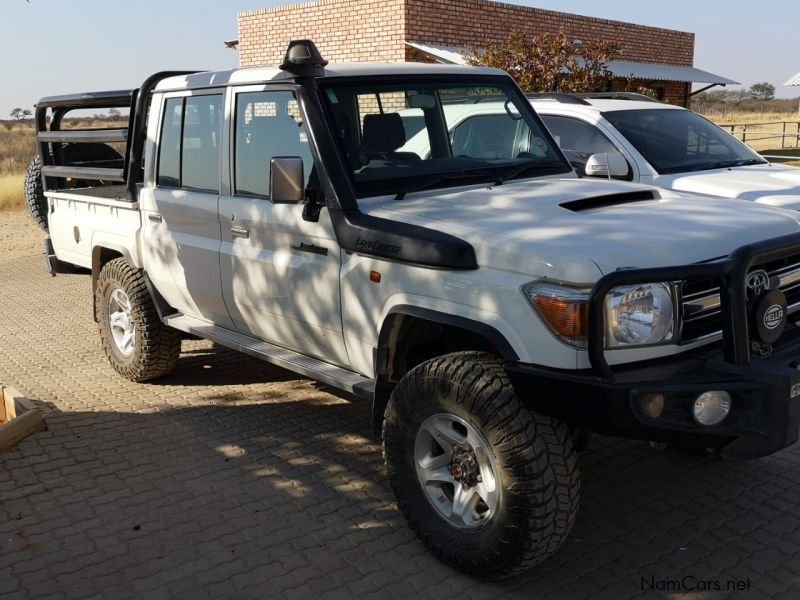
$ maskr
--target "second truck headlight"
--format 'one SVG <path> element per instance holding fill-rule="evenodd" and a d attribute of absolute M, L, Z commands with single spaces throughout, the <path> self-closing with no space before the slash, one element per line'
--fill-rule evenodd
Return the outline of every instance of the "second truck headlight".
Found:
<path fill-rule="evenodd" d="M 605 298 L 606 347 L 637 346 L 670 343 L 674 336 L 674 307 L 671 286 L 665 283 L 653 283 L 619 287 L 611 290 Z"/>

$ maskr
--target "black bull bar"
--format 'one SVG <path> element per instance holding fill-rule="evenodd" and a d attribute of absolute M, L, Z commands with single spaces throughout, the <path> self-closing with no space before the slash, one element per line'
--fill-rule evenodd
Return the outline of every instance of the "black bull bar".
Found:
<path fill-rule="evenodd" d="M 722 317 L 722 344 L 725 361 L 738 366 L 750 365 L 751 358 L 750 333 L 746 292 L 746 278 L 753 267 L 769 262 L 800 254 L 800 233 L 794 233 L 776 238 L 746 245 L 739 248 L 724 259 L 708 263 L 669 267 L 621 270 L 605 275 L 594 286 L 590 295 L 588 309 L 589 324 L 588 341 L 588 354 L 593 370 L 602 379 L 613 380 L 614 376 L 605 356 L 605 298 L 613 288 L 626 285 L 711 279 L 719 279 Z"/>

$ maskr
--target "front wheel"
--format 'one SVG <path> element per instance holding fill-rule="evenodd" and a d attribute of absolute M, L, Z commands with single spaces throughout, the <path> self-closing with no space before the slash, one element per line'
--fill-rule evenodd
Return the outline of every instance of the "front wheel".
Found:
<path fill-rule="evenodd" d="M 549 557 L 561 546 L 573 526 L 579 503 L 580 482 L 572 434 L 566 425 L 547 416 L 531 413 L 522 405 L 498 359 L 486 353 L 466 352 L 437 357 L 416 367 L 403 378 L 393 392 L 386 410 L 383 431 L 384 456 L 396 499 L 409 524 L 427 548 L 446 563 L 462 571 L 487 579 L 508 577 L 532 567 Z"/>
<path fill-rule="evenodd" d="M 163 325 L 160 320 L 141 273 L 130 267 L 124 258 L 117 258 L 106 263 L 99 274 L 96 290 L 96 308 L 102 346 L 111 366 L 122 376 L 134 382 L 147 381 L 170 373 L 175 367 L 179 358 L 181 343 L 181 332 Z"/>

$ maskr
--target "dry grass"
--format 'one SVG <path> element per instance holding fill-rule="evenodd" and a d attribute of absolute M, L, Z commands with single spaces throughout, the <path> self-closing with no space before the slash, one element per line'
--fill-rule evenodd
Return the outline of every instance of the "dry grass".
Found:
<path fill-rule="evenodd" d="M 24 197 L 23 188 L 24 174 L 30 161 L 36 152 L 35 133 L 33 122 L 15 123 L 7 122 L 0 122 L 0 210 L 4 211 L 20 209 L 24 207 Z"/>
<path fill-rule="evenodd" d="M 23 183 L 24 179 L 24 175 L 0 175 L 0 211 L 17 210 L 24 207 Z"/>
<path fill-rule="evenodd" d="M 16 123 L 6 122 L 0 123 L 0 175 L 20 174 L 25 172 L 30 161 L 37 151 L 36 146 L 34 124 L 29 121 L 22 123 Z"/>

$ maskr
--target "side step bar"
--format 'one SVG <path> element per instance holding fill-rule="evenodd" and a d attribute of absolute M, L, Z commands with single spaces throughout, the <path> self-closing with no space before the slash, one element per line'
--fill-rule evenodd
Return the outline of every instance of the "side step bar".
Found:
<path fill-rule="evenodd" d="M 351 371 L 319 360 L 209 323 L 186 315 L 179 314 L 169 316 L 164 319 L 166 325 L 185 332 L 214 342 L 255 357 L 344 391 L 371 400 L 374 389 L 374 381 Z"/>

